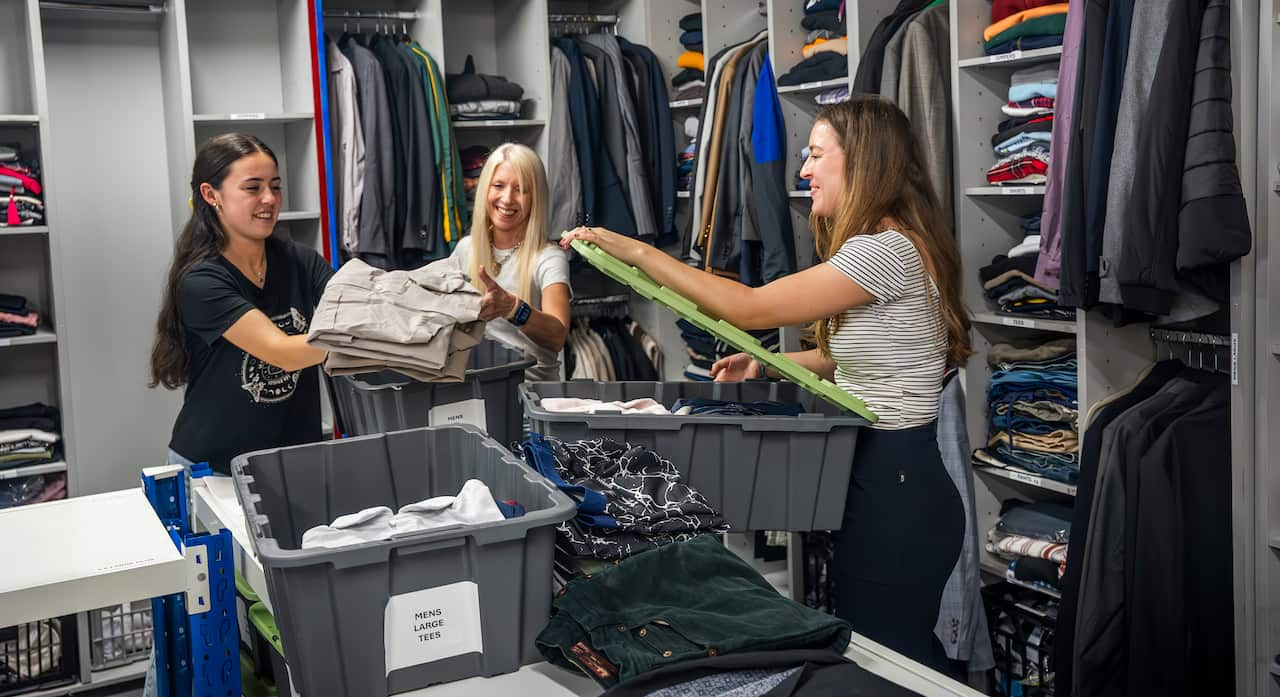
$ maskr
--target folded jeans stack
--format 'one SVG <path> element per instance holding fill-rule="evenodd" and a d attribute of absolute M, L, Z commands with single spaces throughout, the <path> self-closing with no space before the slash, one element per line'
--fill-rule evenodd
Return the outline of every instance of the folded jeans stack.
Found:
<path fill-rule="evenodd" d="M 521 86 L 501 76 L 476 73 L 473 57 L 468 54 L 463 73 L 446 75 L 446 87 L 452 116 L 459 120 L 486 120 L 519 118 L 522 107 L 521 100 L 525 91 Z"/>
<path fill-rule="evenodd" d="M 697 381 L 712 381 L 710 370 L 715 361 L 739 352 L 736 349 L 686 320 L 681 319 L 676 322 L 691 362 L 684 368 L 684 377 Z M 759 330 L 747 332 L 760 341 L 766 350 L 777 351 L 779 344 L 779 330 L 773 330 Z"/>
<path fill-rule="evenodd" d="M 34 335 L 39 325 L 39 314 L 29 307 L 27 299 L 23 296 L 6 294 L 0 294 L 0 338 L 7 338 Z"/>
<path fill-rule="evenodd" d="M 777 79 L 777 84 L 781 86 L 836 79 L 848 75 L 848 43 L 846 25 L 844 16 L 845 4 L 842 0 L 804 0 L 802 26 L 808 33 L 802 52 L 803 60 Z"/>
<path fill-rule="evenodd" d="M 998 0 L 992 4 L 992 23 L 983 31 L 984 51 L 987 55 L 996 55 L 1018 50 L 1028 50 L 1062 45 L 1068 7 L 1068 3 L 1042 0 Z"/>
<path fill-rule="evenodd" d="M 982 464 L 1018 469 L 1073 485 L 1079 476 L 1079 442 L 1077 388 L 1077 367 L 1074 338 L 1065 338 L 1026 348 L 997 343 L 987 354 L 992 371 L 987 393 L 989 437 L 986 448 L 975 451 L 975 460 Z"/>
<path fill-rule="evenodd" d="M 578 441 L 564 441 L 532 433 L 520 446 L 526 462 L 579 503 L 578 516 L 558 526 L 558 536 L 576 556 L 610 560 L 622 559 L 643 551 L 675 542 L 689 540 L 705 533 L 722 532 L 728 529 L 722 518 L 698 491 L 682 482 L 682 476 L 670 461 L 646 447 L 602 438 Z"/>
<path fill-rule="evenodd" d="M 323 365 L 329 375 L 348 375 L 391 369 L 421 381 L 462 381 L 471 350 L 481 342 L 485 323 L 478 320 L 482 297 L 454 258 L 447 258 L 410 271 L 384 271 L 356 259 L 347 262 L 331 279 L 317 307 L 307 342 L 330 352 Z"/>

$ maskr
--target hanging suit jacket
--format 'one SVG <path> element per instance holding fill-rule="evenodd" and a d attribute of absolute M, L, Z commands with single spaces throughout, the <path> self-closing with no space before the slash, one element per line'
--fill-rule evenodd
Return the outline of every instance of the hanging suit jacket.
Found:
<path fill-rule="evenodd" d="M 875 94 L 880 93 L 880 84 L 885 56 L 884 50 L 889 41 L 910 18 L 930 4 L 933 0 L 901 0 L 892 12 L 881 20 L 870 37 L 859 61 L 852 88 L 852 93 Z"/>
<path fill-rule="evenodd" d="M 325 45 L 329 76 L 329 94 L 332 113 L 333 168 L 338 181 L 335 187 L 335 205 L 342 248 L 350 255 L 358 250 L 360 203 L 364 187 L 365 151 L 364 135 L 359 113 L 357 94 L 358 89 L 353 65 L 339 50 L 335 41 L 326 34 Z"/>
<path fill-rule="evenodd" d="M 371 51 L 358 43 L 352 36 L 343 36 L 338 43 L 339 49 L 354 66 L 358 91 L 360 120 L 364 131 L 365 149 L 364 189 L 361 194 L 357 248 L 360 258 L 370 264 L 384 269 L 391 268 L 394 262 L 394 253 L 391 211 L 395 207 L 394 166 L 396 148 L 391 134 L 390 113 L 385 80 L 380 63 Z"/>
<path fill-rule="evenodd" d="M 407 200 L 405 210 L 405 224 L 402 240 L 402 250 L 415 250 L 413 267 L 429 260 L 436 249 L 437 234 L 442 213 L 440 181 L 436 166 L 435 150 L 428 107 L 428 92 L 424 88 L 418 59 L 406 45 L 393 45 L 396 56 L 402 64 L 409 83 L 409 122 L 405 127 L 406 148 L 400 155 L 405 164 Z"/>
<path fill-rule="evenodd" d="M 949 221 L 953 221 L 953 202 L 950 79 L 950 48 L 949 7 L 945 3 L 922 11 L 906 25 L 902 48 L 902 61 L 899 76 L 897 102 L 909 119 L 913 130 L 924 151 L 925 166 L 937 197 Z"/>
<path fill-rule="evenodd" d="M 615 94 L 622 117 L 622 131 L 625 153 L 623 168 L 625 179 L 624 189 L 628 195 L 638 237 L 648 241 L 656 239 L 658 230 L 650 195 L 636 115 L 636 107 L 632 99 L 621 50 L 617 38 L 608 34 L 589 34 L 579 37 L 584 44 L 596 46 L 606 54 L 616 89 Z"/>
<path fill-rule="evenodd" d="M 790 184 L 786 161 L 786 137 L 785 124 L 770 60 L 766 54 L 757 83 L 752 106 L 753 116 L 751 126 L 751 188 L 747 197 L 748 212 L 760 238 L 760 270 L 762 283 L 767 283 L 794 272 L 797 265 L 789 197 Z"/>
<path fill-rule="evenodd" d="M 369 48 L 379 62 L 385 80 L 390 117 L 391 135 L 395 155 L 392 165 L 393 177 L 394 205 L 389 213 L 391 222 L 390 237 L 397 266 L 401 265 L 400 249 L 404 247 L 405 240 L 407 212 L 409 208 L 409 172 L 404 154 L 411 145 L 410 134 L 413 126 L 412 111 L 412 85 L 413 79 L 390 41 L 380 36 L 375 36 L 369 43 Z"/>
<path fill-rule="evenodd" d="M 655 54 L 647 47 L 632 43 L 619 36 L 618 40 L 625 55 L 634 55 L 642 61 L 648 73 L 647 84 L 649 88 L 647 104 L 639 103 L 636 107 L 649 123 L 649 131 L 646 160 L 650 175 L 651 193 L 660 244 L 668 244 L 676 239 L 675 222 L 676 182 L 676 152 L 673 120 L 670 113 L 669 100 L 664 74 Z"/>
<path fill-rule="evenodd" d="M 570 101 L 570 114 L 582 181 L 585 225 L 600 226 L 628 236 L 636 237 L 636 225 L 601 134 L 602 126 L 597 95 L 578 44 L 568 37 L 558 37 L 555 43 L 567 57 L 571 66 L 569 95 Z"/>
<path fill-rule="evenodd" d="M 571 120 L 569 94 L 571 68 L 567 57 L 558 47 L 552 46 L 551 51 L 551 93 L 550 118 L 547 126 L 549 139 L 547 164 L 550 189 L 549 233 L 553 236 L 583 224 L 583 187 Z"/>
<path fill-rule="evenodd" d="M 739 258 L 742 243 L 740 220 L 743 198 L 749 196 L 749 190 L 742 190 L 741 173 L 743 169 L 740 137 L 744 112 L 751 113 L 752 105 L 746 103 L 745 92 L 748 83 L 754 88 L 760 65 L 767 50 L 767 42 L 748 45 L 736 61 L 726 68 L 725 83 L 727 97 L 721 112 L 725 117 L 721 128 L 715 137 L 719 142 L 719 157 L 713 156 L 712 165 L 719 164 L 708 173 L 715 173 L 716 181 L 708 180 L 709 188 L 713 191 L 711 212 L 706 250 L 706 267 L 738 277 L 740 265 Z"/>

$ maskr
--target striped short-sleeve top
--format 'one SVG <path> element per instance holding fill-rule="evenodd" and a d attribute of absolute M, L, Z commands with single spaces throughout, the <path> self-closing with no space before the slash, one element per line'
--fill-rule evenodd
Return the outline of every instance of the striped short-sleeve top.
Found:
<path fill-rule="evenodd" d="M 835 383 L 863 401 L 880 419 L 875 428 L 902 429 L 928 424 L 936 419 L 947 350 L 947 339 L 939 294 L 913 242 L 898 231 L 853 236 L 828 262 L 876 298 L 872 304 L 850 308 L 842 313 L 839 325 L 830 338 L 830 352 L 836 364 Z"/>

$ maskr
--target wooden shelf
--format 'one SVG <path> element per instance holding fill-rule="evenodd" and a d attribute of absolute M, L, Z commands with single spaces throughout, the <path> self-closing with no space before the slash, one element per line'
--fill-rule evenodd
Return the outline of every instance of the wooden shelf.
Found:
<path fill-rule="evenodd" d="M 776 91 L 780 94 L 797 93 L 803 93 L 823 91 L 834 88 L 848 86 L 851 81 L 848 77 L 835 78 L 837 79 L 804 83 L 797 85 L 778 86 Z"/>
<path fill-rule="evenodd" d="M 61 472 L 67 471 L 67 465 L 65 461 L 59 461 L 50 463 L 7 469 L 0 469 L 0 480 L 11 479 L 22 477 Z"/>
<path fill-rule="evenodd" d="M 683 109 L 701 107 L 704 100 L 702 97 L 682 100 L 672 101 L 668 104 L 670 109 Z"/>
<path fill-rule="evenodd" d="M 245 113 L 217 114 L 200 114 L 194 115 L 193 120 L 197 125 L 221 125 L 229 123 L 239 123 L 244 122 L 278 124 L 313 121 L 314 113 L 304 112 L 274 113 L 247 112 Z"/>
<path fill-rule="evenodd" d="M 1069 334 L 1077 334 L 1077 329 L 1075 321 L 1045 319 L 1004 314 L 993 312 L 975 312 L 972 317 L 974 322 L 987 325 L 1007 326 Z"/>
<path fill-rule="evenodd" d="M 1062 46 L 1052 47 L 1022 51 L 1016 50 L 1008 53 L 964 59 L 958 62 L 959 67 L 965 69 L 998 68 L 1018 68 L 1033 64 L 1058 60 L 1062 53 Z"/>
<path fill-rule="evenodd" d="M 469 129 L 488 128 L 492 129 L 501 128 L 532 127 L 541 127 L 545 125 L 545 120 L 511 119 L 503 119 L 499 120 L 458 120 L 452 121 L 452 127 L 457 128 Z"/>
<path fill-rule="evenodd" d="M 0 236 L 14 236 L 25 235 L 48 234 L 49 230 L 48 226 L 6 226 L 0 227 Z"/>
<path fill-rule="evenodd" d="M 34 335 L 4 338 L 0 338 L 0 348 L 23 345 L 56 343 L 57 339 L 55 332 L 41 326 Z"/>
<path fill-rule="evenodd" d="M 1074 497 L 1077 491 L 1076 486 L 1054 480 L 1018 470 L 1003 468 L 985 464 L 975 461 L 973 465 L 976 472 L 1004 479 L 1029 486 L 1046 490 Z"/>
<path fill-rule="evenodd" d="M 1046 187 L 1042 185 L 1034 186 L 992 186 L 974 187 L 966 188 L 964 191 L 966 195 L 984 197 L 993 196 L 997 197 L 1004 196 L 1039 196 L 1044 195 Z"/>

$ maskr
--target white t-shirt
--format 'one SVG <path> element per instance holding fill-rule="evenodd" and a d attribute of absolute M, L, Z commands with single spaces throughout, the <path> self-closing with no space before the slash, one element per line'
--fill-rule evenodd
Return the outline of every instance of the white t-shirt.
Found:
<path fill-rule="evenodd" d="M 518 349 L 538 361 L 537 365 L 526 371 L 526 379 L 532 381 L 561 381 L 560 352 L 553 352 L 535 343 L 517 327 L 501 317 L 487 322 L 486 336 L 510 347 Z M 541 309 L 541 293 L 546 287 L 561 282 L 571 289 L 568 259 L 564 251 L 554 244 L 548 244 L 541 251 L 534 267 L 531 297 L 523 299 L 535 309 Z M 496 280 L 501 287 L 511 293 L 518 293 L 518 271 L 515 262 L 503 265 Z M 470 269 L 471 255 L 471 236 L 460 239 L 451 256 L 458 259 L 464 271 Z"/>
<path fill-rule="evenodd" d="M 830 339 L 830 351 L 836 364 L 835 383 L 863 401 L 880 419 L 875 428 L 902 429 L 923 425 L 936 420 L 947 349 L 947 339 L 939 294 L 911 240 L 898 231 L 888 231 L 851 237 L 828 262 L 862 287 L 876 299 L 874 303 L 849 309 L 842 314 L 839 328 Z"/>

